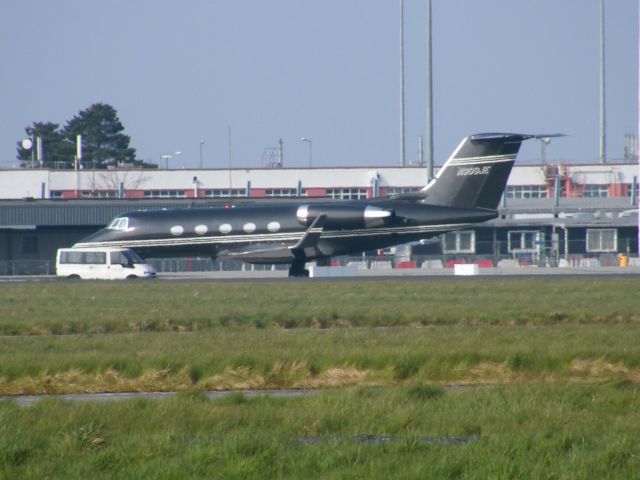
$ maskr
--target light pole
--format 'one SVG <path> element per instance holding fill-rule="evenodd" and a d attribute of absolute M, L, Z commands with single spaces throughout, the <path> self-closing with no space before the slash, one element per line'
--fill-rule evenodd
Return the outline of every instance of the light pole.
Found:
<path fill-rule="evenodd" d="M 165 162 L 165 169 L 168 169 L 168 161 L 173 157 L 169 154 L 164 154 L 160 155 L 161 165 L 163 159 Z"/>
<path fill-rule="evenodd" d="M 201 140 L 199 146 L 199 168 L 202 169 L 203 167 L 203 147 L 205 143 L 205 141 L 203 140 Z"/>
<path fill-rule="evenodd" d="M 300 139 L 302 142 L 306 142 L 308 143 L 309 151 L 309 168 L 313 167 L 312 166 L 312 140 L 309 138 L 303 137 Z"/>
<path fill-rule="evenodd" d="M 405 94 L 404 87 L 405 89 L 404 66 L 404 0 L 400 0 L 400 161 L 403 168 L 406 164 L 405 151 Z"/>
<path fill-rule="evenodd" d="M 181 151 L 175 151 L 174 154 L 176 158 L 181 155 L 182 155 L 183 152 Z M 183 167 L 184 169 L 184 165 L 183 163 Z"/>

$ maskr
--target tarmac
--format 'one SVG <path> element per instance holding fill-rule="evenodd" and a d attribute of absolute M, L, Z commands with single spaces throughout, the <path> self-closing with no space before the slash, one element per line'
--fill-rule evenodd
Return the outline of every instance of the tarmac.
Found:
<path fill-rule="evenodd" d="M 367 270 L 358 270 L 355 275 L 338 274 L 339 267 L 330 267 L 336 269 L 336 276 L 324 276 L 320 278 L 307 278 L 301 277 L 289 278 L 287 270 L 253 270 L 190 272 L 162 272 L 157 274 L 157 281 L 253 281 L 257 280 L 274 281 L 311 281 L 356 280 L 385 280 L 389 279 L 402 280 L 433 280 L 441 278 L 492 278 L 563 277 L 570 278 L 590 276 L 623 278 L 640 277 L 640 267 L 633 266 L 621 267 L 547 267 L 527 266 L 523 267 L 499 268 L 480 268 L 477 274 L 471 275 L 456 275 L 454 269 L 446 268 L 433 269 L 411 268 Z M 50 282 L 55 281 L 69 281 L 52 275 L 24 276 L 0 276 L 0 283 Z"/>

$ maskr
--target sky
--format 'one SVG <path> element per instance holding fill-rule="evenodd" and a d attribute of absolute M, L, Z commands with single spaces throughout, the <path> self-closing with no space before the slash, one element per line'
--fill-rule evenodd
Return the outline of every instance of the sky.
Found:
<path fill-rule="evenodd" d="M 25 137 L 25 128 L 37 120 L 63 124 L 96 102 L 108 103 L 116 109 L 139 159 L 158 163 L 162 154 L 172 154 L 170 168 L 197 167 L 202 143 L 204 168 L 256 168 L 264 165 L 269 149 L 283 139 L 285 167 L 308 166 L 311 145 L 313 166 L 391 166 L 400 164 L 400 0 L 57 0 L 1 0 L 0 11 L 0 169 L 16 165 L 16 142 Z M 464 136 L 479 132 L 564 133 L 568 137 L 553 139 L 546 149 L 547 161 L 596 162 L 599 154 L 599 0 L 432 0 L 433 36 L 434 164 L 442 164 Z M 606 0 L 607 158 L 622 158 L 625 134 L 638 131 L 638 2 L 634 0 Z M 405 36 L 406 162 L 418 161 L 418 137 L 425 134 L 425 0 L 405 0 Z M 540 143 L 532 140 L 521 149 L 522 162 L 540 160 Z"/>

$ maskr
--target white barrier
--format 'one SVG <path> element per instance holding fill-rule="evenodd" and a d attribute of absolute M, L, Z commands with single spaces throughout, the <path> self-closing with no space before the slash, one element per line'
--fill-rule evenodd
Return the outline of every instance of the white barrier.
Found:
<path fill-rule="evenodd" d="M 426 269 L 444 269 L 442 260 L 438 259 L 434 259 L 436 260 L 425 260 L 422 265 L 421 268 Z"/>
<path fill-rule="evenodd" d="M 351 267 L 353 267 L 359 270 L 367 270 L 367 262 L 365 261 L 349 261 L 346 266 Z"/>
<path fill-rule="evenodd" d="M 520 264 L 518 260 L 512 259 L 502 259 L 498 262 L 497 267 L 500 268 L 519 268 Z"/>
<path fill-rule="evenodd" d="M 466 276 L 479 275 L 479 266 L 475 264 L 454 264 L 454 275 Z"/>
<path fill-rule="evenodd" d="M 309 277 L 314 278 L 346 277 L 351 277 L 358 276 L 359 272 L 358 268 L 351 266 L 317 267 L 319 266 L 312 265 L 309 269 Z"/>
<path fill-rule="evenodd" d="M 370 268 L 370 270 L 391 270 L 392 268 L 392 263 L 389 261 L 371 261 Z"/>

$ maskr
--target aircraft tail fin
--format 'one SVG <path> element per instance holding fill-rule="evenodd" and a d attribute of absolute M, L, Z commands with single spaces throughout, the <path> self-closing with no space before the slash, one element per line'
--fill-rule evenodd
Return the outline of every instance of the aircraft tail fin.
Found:
<path fill-rule="evenodd" d="M 469 136 L 463 140 L 432 181 L 418 193 L 424 203 L 464 208 L 476 208 L 496 209 L 504 192 L 508 178 L 521 144 L 525 140 L 535 138 L 543 138 L 563 136 L 559 134 L 539 135 L 531 135 L 500 133 L 486 133 Z"/>

